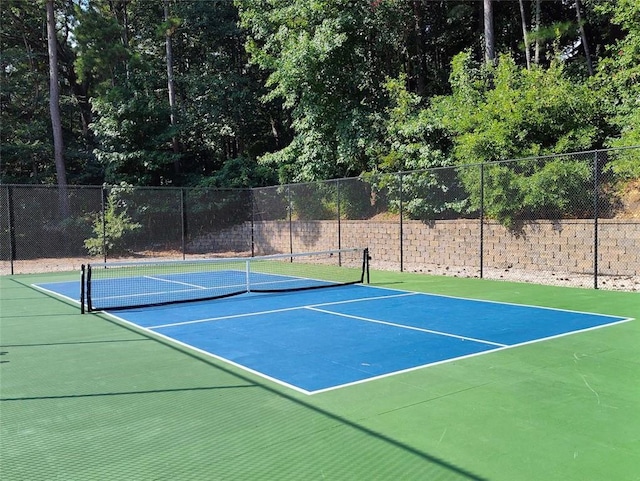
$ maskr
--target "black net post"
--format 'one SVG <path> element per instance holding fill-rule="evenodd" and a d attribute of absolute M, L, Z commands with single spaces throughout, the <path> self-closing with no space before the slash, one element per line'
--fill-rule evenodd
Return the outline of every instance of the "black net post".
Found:
<path fill-rule="evenodd" d="M 82 264 L 81 267 L 80 293 L 80 295 L 81 314 L 85 314 L 85 281 L 86 283 L 85 276 L 85 271 L 86 269 L 84 264 Z"/>
<path fill-rule="evenodd" d="M 368 248 L 365 248 L 363 255 L 363 265 L 362 270 L 363 274 L 363 278 L 360 282 L 364 282 L 364 278 L 366 275 L 366 283 L 368 284 L 370 283 L 370 279 L 369 262 L 371 259 Z"/>
<path fill-rule="evenodd" d="M 92 269 L 90 263 L 86 269 L 86 292 L 85 290 L 86 298 L 87 312 L 93 312 L 92 299 L 92 281 L 91 283 L 92 275 Z"/>

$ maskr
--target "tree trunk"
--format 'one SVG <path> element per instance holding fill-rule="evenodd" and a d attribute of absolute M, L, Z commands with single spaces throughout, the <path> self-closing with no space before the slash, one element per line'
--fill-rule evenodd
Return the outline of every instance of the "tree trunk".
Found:
<path fill-rule="evenodd" d="M 527 31 L 527 27 L 526 18 L 523 0 L 519 0 L 519 4 L 520 10 L 524 44 L 526 61 L 527 69 L 531 69 L 531 60 L 529 44 L 529 40 Z"/>
<path fill-rule="evenodd" d="M 581 8 L 581 4 L 580 0 L 576 0 L 575 3 L 576 12 L 577 20 L 581 36 L 581 40 L 583 45 L 589 75 L 593 77 L 594 71 L 590 51 L 582 19 Z"/>
<path fill-rule="evenodd" d="M 53 0 L 47 0 L 46 5 L 48 45 L 50 85 L 50 112 L 53 134 L 54 156 L 59 196 L 59 202 L 60 212 L 63 218 L 68 217 L 70 211 L 67 193 L 67 188 L 66 169 L 64 157 L 64 149 L 60 108 L 60 92 L 58 74 L 58 65 L 56 27 L 55 13 Z"/>
<path fill-rule="evenodd" d="M 169 1 L 165 0 L 164 5 L 164 20 L 166 24 L 166 62 L 168 85 L 168 91 L 170 111 L 170 122 L 172 127 L 175 127 L 177 123 L 176 116 L 176 99 L 173 60 L 172 39 L 173 29 L 169 24 Z M 172 138 L 173 153 L 177 154 L 179 150 L 178 140 L 175 134 Z M 174 162 L 174 171 L 179 174 L 180 168 L 178 157 L 176 155 L 176 160 Z"/>
<path fill-rule="evenodd" d="M 415 53 L 417 65 L 417 69 L 416 90 L 419 95 L 424 95 L 426 88 L 426 67 L 423 49 L 424 43 L 424 31 L 425 27 L 424 22 L 424 14 L 422 4 L 420 1 L 416 0 L 413 3 L 414 21 L 414 25 L 416 37 L 416 51 Z"/>
<path fill-rule="evenodd" d="M 493 10 L 492 0 L 484 0 L 484 25 L 485 47 L 485 58 L 488 63 L 493 63 L 495 60 L 494 33 Z"/>
<path fill-rule="evenodd" d="M 536 0 L 535 9 L 535 23 L 536 37 L 535 44 L 534 63 L 539 66 L 540 60 L 540 36 L 539 36 L 541 16 L 541 0 Z"/>

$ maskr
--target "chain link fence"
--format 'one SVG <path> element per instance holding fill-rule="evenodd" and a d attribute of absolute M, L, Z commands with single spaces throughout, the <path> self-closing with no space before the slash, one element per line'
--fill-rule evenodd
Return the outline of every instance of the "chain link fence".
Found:
<path fill-rule="evenodd" d="M 82 263 L 131 258 L 175 259 L 195 257 L 240 256 L 317 251 L 353 247 L 368 247 L 372 256 L 372 268 L 564 285 L 640 291 L 640 180 L 624 172 L 637 172 L 640 162 L 639 148 L 608 150 L 389 174 L 371 173 L 356 178 L 248 189 L 143 188 L 127 186 L 71 187 L 0 185 L 0 257 L 2 274 L 78 269 Z"/>

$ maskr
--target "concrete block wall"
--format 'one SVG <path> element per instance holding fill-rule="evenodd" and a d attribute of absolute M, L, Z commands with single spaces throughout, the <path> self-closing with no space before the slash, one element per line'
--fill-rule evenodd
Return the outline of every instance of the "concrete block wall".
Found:
<path fill-rule="evenodd" d="M 593 273 L 595 228 L 593 220 L 566 220 L 558 221 L 541 220 L 526 222 L 515 230 L 510 230 L 496 223 L 488 222 L 484 224 L 484 267 L 503 269 L 515 268 L 523 270 L 589 274 Z M 469 269 L 480 269 L 480 226 L 477 219 L 424 222 L 418 221 L 404 221 L 402 228 L 402 261 L 405 266 L 435 265 Z M 338 221 L 294 221 L 290 227 L 288 221 L 268 221 L 254 223 L 254 243 L 256 255 L 279 253 L 316 251 L 336 249 L 338 245 Z M 598 223 L 598 270 L 601 275 L 640 276 L 640 222 L 604 219 Z M 397 221 L 345 220 L 340 223 L 340 247 L 368 247 L 376 265 L 400 269 L 400 225 Z M 251 224 L 247 223 L 197 241 L 198 248 L 203 249 L 208 244 L 246 251 L 247 240 L 251 235 Z"/>
<path fill-rule="evenodd" d="M 246 252 L 251 250 L 251 223 L 247 222 L 232 227 L 198 237 L 187 243 L 186 249 L 187 253 L 192 254 L 219 253 L 228 252 Z"/>

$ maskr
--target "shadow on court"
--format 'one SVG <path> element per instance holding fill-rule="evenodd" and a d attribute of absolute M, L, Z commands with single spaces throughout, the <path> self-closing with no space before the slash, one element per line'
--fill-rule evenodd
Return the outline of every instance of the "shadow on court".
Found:
<path fill-rule="evenodd" d="M 253 386 L 285 399 L 290 402 L 323 417 L 339 423 L 364 435 L 382 442 L 389 446 L 402 450 L 411 455 L 437 466 L 447 472 L 452 476 L 439 477 L 438 479 L 463 479 L 473 481 L 488 481 L 487 479 L 473 473 L 428 453 L 417 449 L 409 445 L 361 425 L 354 421 L 343 417 L 318 407 L 302 399 L 274 387 L 268 382 L 261 382 L 257 379 L 248 377 L 237 371 L 230 369 L 221 362 L 216 362 L 209 358 L 197 354 L 190 349 L 179 346 L 160 338 L 149 335 L 149 338 L 183 354 L 247 383 L 239 386 L 231 386 L 231 388 L 244 388 Z M 105 316 L 99 316 L 120 327 L 138 333 L 134 328 L 121 324 L 117 321 Z M 139 334 L 147 335 L 143 330 Z"/>
<path fill-rule="evenodd" d="M 122 396 L 139 395 L 152 394 L 171 393 L 218 390 L 225 389 L 256 388 L 256 384 L 247 384 L 245 385 L 223 386 L 199 387 L 181 388 L 159 389 L 152 390 L 130 391 L 119 392 L 97 393 L 73 394 L 66 395 L 48 396 L 23 397 L 15 398 L 1 398 L 0 402 L 21 401 L 46 400 L 65 399 L 90 398 L 97 397 Z"/>

